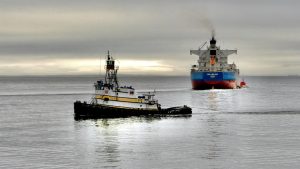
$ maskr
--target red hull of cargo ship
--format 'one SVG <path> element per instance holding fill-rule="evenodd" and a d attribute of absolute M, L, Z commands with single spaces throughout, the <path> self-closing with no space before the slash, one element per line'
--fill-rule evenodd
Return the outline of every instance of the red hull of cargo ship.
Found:
<path fill-rule="evenodd" d="M 235 80 L 219 81 L 194 81 L 196 80 L 192 81 L 192 85 L 194 90 L 198 90 L 215 89 L 233 89 L 237 88 L 237 85 Z"/>

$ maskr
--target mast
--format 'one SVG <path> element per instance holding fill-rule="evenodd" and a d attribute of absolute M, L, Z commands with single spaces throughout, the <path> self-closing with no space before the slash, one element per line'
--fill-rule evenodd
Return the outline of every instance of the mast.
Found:
<path fill-rule="evenodd" d="M 110 55 L 109 50 L 107 54 L 106 66 L 105 83 L 110 89 L 114 89 L 114 87 L 117 91 L 119 87 L 117 76 L 118 67 L 115 67 L 115 60 Z"/>
<path fill-rule="evenodd" d="M 214 34 L 213 32 L 212 39 L 210 41 L 210 47 L 209 45 L 208 50 L 202 50 L 201 51 L 202 47 L 197 50 L 190 50 L 190 54 L 198 55 L 199 57 L 204 56 L 211 55 L 215 55 L 215 51 L 218 50 L 221 55 L 223 55 L 223 57 L 226 57 L 232 54 L 237 54 L 237 50 L 229 50 L 225 49 L 221 50 L 220 48 L 216 46 L 216 42 L 217 42 L 215 38 Z M 211 50 L 214 50 L 212 53 Z"/>

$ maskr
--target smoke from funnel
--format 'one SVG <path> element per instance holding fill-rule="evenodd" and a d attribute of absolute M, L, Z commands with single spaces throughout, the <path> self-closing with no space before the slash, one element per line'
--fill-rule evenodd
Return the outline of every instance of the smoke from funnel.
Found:
<path fill-rule="evenodd" d="M 212 32 L 212 37 L 215 37 L 215 30 L 213 28 L 212 30 L 211 34 Z"/>
<path fill-rule="evenodd" d="M 200 21 L 202 26 L 203 27 L 210 33 L 212 37 L 215 37 L 216 34 L 214 26 L 210 19 L 204 14 L 202 14 L 201 17 Z"/>
<path fill-rule="evenodd" d="M 193 28 L 191 29 L 197 30 L 197 33 L 203 35 L 203 34 L 215 37 L 216 35 L 216 30 L 212 21 L 208 15 L 208 13 L 204 7 L 201 7 L 199 10 L 199 6 L 195 6 L 191 7 L 187 7 L 179 10 L 181 11 L 178 13 L 179 17 L 182 17 L 181 21 L 182 20 L 186 22 L 185 27 L 186 25 L 189 29 Z"/>

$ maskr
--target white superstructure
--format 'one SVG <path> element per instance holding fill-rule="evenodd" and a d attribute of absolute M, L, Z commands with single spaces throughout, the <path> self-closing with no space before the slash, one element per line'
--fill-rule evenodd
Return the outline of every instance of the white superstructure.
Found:
<path fill-rule="evenodd" d="M 219 72 L 223 72 L 230 71 L 239 72 L 239 70 L 236 66 L 235 63 L 229 64 L 228 63 L 228 56 L 232 54 L 237 54 L 237 50 L 226 50 L 220 49 L 220 47 L 216 45 L 216 41 L 214 37 L 210 40 L 210 44 L 205 51 L 200 48 L 197 50 L 190 50 L 190 54 L 194 54 L 199 56 L 198 63 L 198 65 L 193 65 L 192 67 L 192 71 L 200 71 Z"/>

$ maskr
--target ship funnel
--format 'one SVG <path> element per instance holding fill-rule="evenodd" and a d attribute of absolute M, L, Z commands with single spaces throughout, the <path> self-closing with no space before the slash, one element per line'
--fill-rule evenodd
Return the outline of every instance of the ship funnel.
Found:
<path fill-rule="evenodd" d="M 210 41 L 210 44 L 211 48 L 215 48 L 216 44 L 216 39 L 215 41 L 214 35 Z"/>
<path fill-rule="evenodd" d="M 214 35 L 210 41 L 210 45 L 215 45 L 216 43 L 216 39 L 215 41 Z"/>

